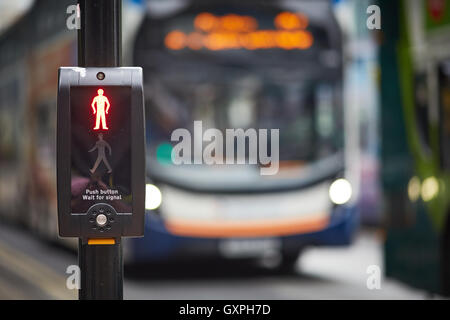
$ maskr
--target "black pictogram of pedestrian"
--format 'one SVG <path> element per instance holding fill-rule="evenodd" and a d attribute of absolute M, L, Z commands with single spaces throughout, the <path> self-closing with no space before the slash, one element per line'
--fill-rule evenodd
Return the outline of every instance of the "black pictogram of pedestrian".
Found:
<path fill-rule="evenodd" d="M 105 149 L 108 148 L 110 157 L 112 154 L 112 150 L 110 145 L 104 140 L 103 139 L 103 134 L 100 133 L 98 136 L 98 140 L 93 148 L 87 152 L 92 152 L 97 149 L 98 151 L 98 156 L 93 168 L 89 170 L 93 174 L 97 169 L 101 162 L 103 161 L 108 169 L 108 173 L 112 173 L 112 169 L 106 157 Z"/>

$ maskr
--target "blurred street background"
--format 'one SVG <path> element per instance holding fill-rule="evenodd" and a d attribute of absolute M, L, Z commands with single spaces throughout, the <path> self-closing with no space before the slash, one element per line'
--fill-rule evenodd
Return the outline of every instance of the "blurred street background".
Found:
<path fill-rule="evenodd" d="M 146 120 L 146 213 L 144 238 L 123 239 L 125 269 L 124 299 L 441 299 L 450 294 L 450 0 L 122 0 L 122 43 L 123 65 L 143 67 Z M 58 235 L 56 185 L 56 102 L 58 67 L 77 65 L 77 13 L 75 0 L 0 0 L 0 299 L 77 299 L 78 292 L 70 287 L 71 266 L 77 266 L 77 239 L 61 239 Z M 225 134 L 226 129 L 279 129 L 278 173 L 268 176 L 259 174 L 266 164 L 249 164 L 250 147 L 241 156 L 246 165 L 206 164 L 207 160 L 218 159 L 217 151 L 201 164 L 174 165 L 171 156 L 176 146 L 170 134 L 180 127 L 194 133 L 194 120 L 203 122 L 203 132 L 214 128 Z M 204 137 L 193 135 L 193 142 L 205 147 Z"/>

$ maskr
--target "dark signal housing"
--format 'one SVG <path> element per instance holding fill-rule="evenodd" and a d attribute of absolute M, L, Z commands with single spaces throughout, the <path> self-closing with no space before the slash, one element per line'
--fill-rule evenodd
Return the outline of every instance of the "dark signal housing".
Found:
<path fill-rule="evenodd" d="M 58 215 L 60 237 L 100 238 L 119 238 L 125 236 L 142 236 L 144 228 L 145 198 L 145 138 L 142 69 L 137 67 L 123 68 L 90 68 L 64 67 L 59 69 L 59 80 L 57 112 L 57 149 Z M 98 78 L 98 73 L 104 73 L 102 79 Z"/>

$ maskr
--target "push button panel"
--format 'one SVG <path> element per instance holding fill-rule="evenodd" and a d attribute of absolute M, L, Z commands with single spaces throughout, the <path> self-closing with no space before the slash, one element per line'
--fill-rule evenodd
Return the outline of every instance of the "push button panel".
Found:
<path fill-rule="evenodd" d="M 98 204 L 91 207 L 88 211 L 86 215 L 88 219 L 90 228 L 90 233 L 95 232 L 93 233 L 100 234 L 106 234 L 114 231 L 114 225 L 119 218 L 116 212 L 113 207 L 107 204 Z"/>

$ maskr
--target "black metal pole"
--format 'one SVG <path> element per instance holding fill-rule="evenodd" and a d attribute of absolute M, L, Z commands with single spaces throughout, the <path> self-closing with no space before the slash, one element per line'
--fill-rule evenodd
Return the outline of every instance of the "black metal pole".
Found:
<path fill-rule="evenodd" d="M 78 63 L 80 67 L 117 67 L 121 65 L 121 0 L 78 0 L 81 18 L 81 27 L 78 33 Z M 103 245 L 89 245 L 86 239 L 79 239 L 79 265 L 81 272 L 81 278 L 79 294 L 79 300 L 105 299 L 114 299 L 119 300 L 123 299 L 123 271 L 122 248 L 120 239 L 116 239 L 115 244 Z"/>
<path fill-rule="evenodd" d="M 119 67 L 121 64 L 121 0 L 78 0 L 80 8 L 81 22 L 81 27 L 78 33 L 78 62 L 80 67 Z"/>

